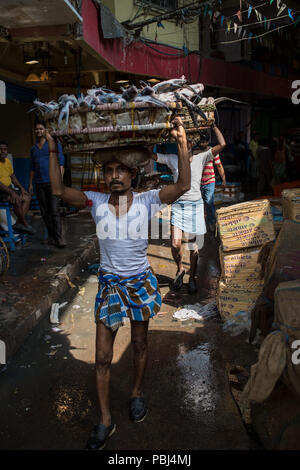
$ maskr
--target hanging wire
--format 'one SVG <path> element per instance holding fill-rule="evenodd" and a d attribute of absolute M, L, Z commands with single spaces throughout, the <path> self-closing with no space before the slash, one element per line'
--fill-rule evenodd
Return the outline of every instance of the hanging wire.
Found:
<path fill-rule="evenodd" d="M 244 28 L 259 24 L 263 25 L 265 22 L 265 20 L 261 21 L 259 21 L 251 23 L 243 24 L 238 25 L 238 28 Z M 289 17 L 289 15 L 285 15 L 283 16 L 267 19 L 266 22 L 280 20 L 284 18 Z M 214 29 L 215 32 L 228 31 L 228 28 L 223 28 L 221 29 Z M 294 14 L 298 14 L 300 11 L 295 11 Z M 291 23 L 287 26 L 294 25 L 294 23 L 293 23 Z M 235 27 L 230 27 L 230 30 L 233 30 L 234 28 Z"/>
<path fill-rule="evenodd" d="M 176 54 L 172 54 L 167 52 L 161 51 L 150 45 L 148 41 L 145 39 L 141 38 L 140 40 L 148 47 L 161 54 L 164 55 L 175 57 L 184 57 L 185 54 L 184 53 Z"/>
<path fill-rule="evenodd" d="M 252 4 L 248 4 L 248 3 L 246 4 L 250 6 L 251 5 L 253 9 L 254 10 L 255 10 L 264 6 L 269 5 L 269 2 L 267 1 L 263 3 L 255 7 L 254 8 Z M 238 15 L 234 14 L 225 18 L 228 19 L 229 19 L 234 17 Z M 246 13 L 248 12 L 249 8 L 248 6 L 248 9 L 241 11 L 241 14 Z"/>
<path fill-rule="evenodd" d="M 287 27 L 294 26 L 294 23 L 290 23 L 292 24 L 285 25 L 266 32 L 262 34 L 254 36 L 242 38 L 236 40 L 220 42 L 213 44 L 215 45 L 226 44 L 230 44 L 237 43 L 242 41 L 254 39 L 259 38 L 277 31 Z"/>

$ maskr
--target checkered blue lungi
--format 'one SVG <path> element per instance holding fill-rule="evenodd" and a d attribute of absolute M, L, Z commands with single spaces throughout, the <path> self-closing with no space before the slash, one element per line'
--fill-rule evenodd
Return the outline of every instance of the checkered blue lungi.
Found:
<path fill-rule="evenodd" d="M 95 307 L 95 322 L 101 321 L 110 329 L 114 331 L 124 324 L 124 318 L 127 317 L 135 321 L 147 321 L 157 313 L 161 306 L 161 297 L 157 280 L 151 268 L 137 275 L 125 278 L 115 274 L 99 271 L 99 289 L 96 296 Z"/>

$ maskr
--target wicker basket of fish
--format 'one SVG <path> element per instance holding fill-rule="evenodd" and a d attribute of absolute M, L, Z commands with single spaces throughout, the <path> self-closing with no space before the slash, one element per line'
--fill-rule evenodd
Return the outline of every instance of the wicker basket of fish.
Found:
<path fill-rule="evenodd" d="M 140 82 L 141 86 L 139 90 L 134 84 L 126 89 L 121 88 L 121 93 L 117 93 L 103 87 L 87 90 L 87 94 L 77 98 L 73 95 L 62 95 L 57 102 L 53 101 L 45 104 L 36 99 L 31 110 L 38 112 L 45 121 L 52 134 L 63 144 L 65 152 L 93 151 L 99 149 L 138 145 L 149 145 L 170 140 L 170 129 L 172 129 L 172 119 L 176 114 L 182 118 L 189 139 L 193 141 L 201 129 L 208 128 L 214 123 L 215 117 L 216 105 L 227 98 L 208 98 L 202 97 L 204 87 L 201 83 L 195 84 L 189 84 L 183 75 L 180 79 L 169 80 L 158 83 L 152 87 L 144 82 Z"/>
<path fill-rule="evenodd" d="M 121 89 L 121 93 L 116 93 L 105 88 L 95 88 L 88 90 L 86 95 L 77 98 L 73 95 L 62 95 L 57 102 L 43 103 L 36 99 L 31 110 L 37 112 L 46 122 L 51 132 L 64 146 L 64 151 L 91 151 L 103 148 L 113 148 L 123 146 L 153 144 L 169 140 L 169 133 L 172 126 L 172 118 L 176 115 L 181 116 L 187 131 L 190 135 L 200 129 L 210 127 L 214 120 L 215 103 L 213 98 L 202 98 L 203 84 L 196 84 L 188 85 L 186 79 L 182 78 L 160 82 L 152 87 L 142 81 L 140 90 L 133 85 L 125 89 Z"/>

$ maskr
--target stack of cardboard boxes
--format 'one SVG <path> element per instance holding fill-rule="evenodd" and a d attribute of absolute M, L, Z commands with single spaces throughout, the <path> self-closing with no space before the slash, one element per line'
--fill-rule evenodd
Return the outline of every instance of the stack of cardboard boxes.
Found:
<path fill-rule="evenodd" d="M 217 301 L 219 310 L 221 317 L 225 320 L 233 316 L 241 311 L 250 311 L 253 307 L 257 299 L 262 292 L 263 282 L 260 278 L 260 271 L 261 267 L 258 261 L 259 254 L 262 247 L 267 243 L 275 239 L 275 234 L 271 208 L 270 204 L 268 200 L 263 200 L 259 201 L 252 201 L 222 208 L 217 211 L 217 223 L 219 234 L 221 239 L 220 256 L 220 262 L 222 271 L 222 275 L 219 285 L 217 296 Z"/>

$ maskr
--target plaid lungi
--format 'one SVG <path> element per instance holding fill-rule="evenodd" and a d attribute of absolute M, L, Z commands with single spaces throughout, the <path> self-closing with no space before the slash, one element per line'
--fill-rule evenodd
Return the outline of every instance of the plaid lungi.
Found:
<path fill-rule="evenodd" d="M 95 307 L 95 322 L 101 321 L 110 329 L 114 331 L 124 324 L 124 318 L 127 317 L 135 321 L 147 321 L 159 311 L 161 304 L 161 297 L 157 280 L 151 268 L 137 275 L 129 277 L 122 277 L 118 275 L 99 270 L 99 289 L 96 296 Z"/>

